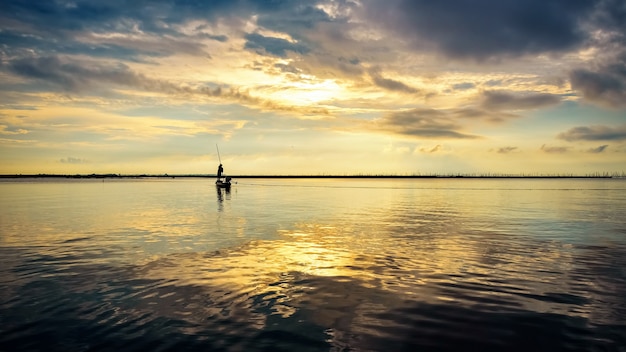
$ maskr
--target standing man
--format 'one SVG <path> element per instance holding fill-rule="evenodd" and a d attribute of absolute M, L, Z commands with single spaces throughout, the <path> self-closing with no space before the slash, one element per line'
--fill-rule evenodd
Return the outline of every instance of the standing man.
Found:
<path fill-rule="evenodd" d="M 219 181 L 223 172 L 223 168 L 221 163 L 218 168 L 217 174 L 217 178 Z"/>

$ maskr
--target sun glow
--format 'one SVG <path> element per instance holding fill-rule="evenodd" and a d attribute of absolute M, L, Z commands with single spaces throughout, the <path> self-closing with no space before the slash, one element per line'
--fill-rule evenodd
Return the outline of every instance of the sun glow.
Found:
<path fill-rule="evenodd" d="M 329 100 L 330 99 L 336 97 L 342 93 L 342 88 L 333 80 L 325 80 L 318 82 L 296 82 L 287 86 L 283 89 L 274 93 L 270 94 L 270 98 L 273 99 L 284 102 L 290 105 L 302 106 L 314 104 Z"/>

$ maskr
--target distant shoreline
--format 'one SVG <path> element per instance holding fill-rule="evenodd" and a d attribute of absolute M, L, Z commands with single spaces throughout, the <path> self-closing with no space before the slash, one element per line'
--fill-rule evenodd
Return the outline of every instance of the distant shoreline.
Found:
<path fill-rule="evenodd" d="M 574 178 L 591 179 L 626 178 L 626 175 L 622 173 L 597 173 L 599 174 L 581 175 L 553 175 L 549 174 L 545 175 L 520 175 L 476 174 L 422 175 L 227 175 L 235 179 L 248 179 L 252 178 L 271 179 L 435 179 L 439 178 L 444 179 L 458 178 L 477 179 L 560 179 L 565 178 L 570 179 Z M 215 178 L 217 175 L 209 174 L 131 174 L 127 175 L 119 174 L 95 174 L 81 175 L 45 174 L 8 174 L 6 175 L 0 175 L 0 179 L 18 179 L 55 178 L 78 179 L 130 179 L 153 178 Z"/>

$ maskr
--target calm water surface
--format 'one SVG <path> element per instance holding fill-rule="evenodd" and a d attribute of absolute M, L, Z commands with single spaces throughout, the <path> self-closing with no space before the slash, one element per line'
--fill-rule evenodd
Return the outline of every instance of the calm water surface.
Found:
<path fill-rule="evenodd" d="M 143 350 L 326 351 L 478 350 L 557 351 L 626 351 L 626 179 L 491 179 L 341 180 L 319 179 L 284 180 L 242 179 L 228 192 L 218 192 L 209 179 L 81 180 L 0 180 L 0 351 L 36 350 L 57 351 Z"/>

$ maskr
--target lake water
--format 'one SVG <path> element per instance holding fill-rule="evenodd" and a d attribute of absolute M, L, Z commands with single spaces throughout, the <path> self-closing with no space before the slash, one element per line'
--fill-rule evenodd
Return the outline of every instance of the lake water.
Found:
<path fill-rule="evenodd" d="M 335 351 L 470 350 L 493 351 L 626 351 L 626 179 L 241 179 L 229 192 L 217 191 L 211 179 L 135 179 L 117 180 L 23 179 L 0 181 L 0 351 L 98 351 L 102 350 L 149 351 Z"/>

